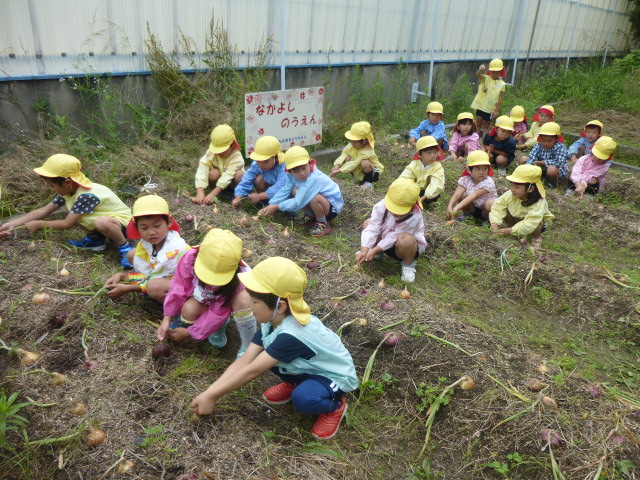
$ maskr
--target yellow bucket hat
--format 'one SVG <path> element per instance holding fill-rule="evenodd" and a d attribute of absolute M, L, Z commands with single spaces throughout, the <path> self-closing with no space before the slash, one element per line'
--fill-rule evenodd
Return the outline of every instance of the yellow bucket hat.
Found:
<path fill-rule="evenodd" d="M 442 104 L 434 101 L 435 102 L 430 102 L 427 106 L 426 113 L 444 114 L 444 109 Z"/>
<path fill-rule="evenodd" d="M 525 114 L 525 110 L 522 106 L 516 105 L 511 109 L 510 116 L 513 122 L 521 122 L 524 120 Z"/>
<path fill-rule="evenodd" d="M 559 136 L 561 134 L 560 125 L 555 122 L 548 122 L 543 125 L 542 126 L 538 134 L 539 135 L 555 136 Z"/>
<path fill-rule="evenodd" d="M 496 127 L 499 127 L 505 130 L 512 131 L 514 130 L 514 123 L 510 116 L 506 115 L 502 115 L 497 118 L 495 124 Z"/>
<path fill-rule="evenodd" d="M 475 120 L 473 114 L 469 112 L 461 112 L 457 117 L 457 123 L 458 123 L 462 120 L 469 119 L 473 121 Z"/>
<path fill-rule="evenodd" d="M 232 231 L 215 228 L 208 232 L 200 246 L 199 251 L 194 266 L 194 270 L 197 277 L 202 281 L 207 284 L 215 286 L 222 286 L 228 284 L 232 279 L 234 274 L 238 268 L 241 258 L 243 241 L 231 232 Z"/>
<path fill-rule="evenodd" d="M 585 129 L 588 126 L 596 126 L 600 128 L 600 129 L 601 134 L 604 130 L 604 126 L 602 122 L 598 120 L 591 120 L 585 125 Z"/>
<path fill-rule="evenodd" d="M 289 170 L 308 163 L 310 162 L 310 156 L 306 149 L 302 147 L 298 146 L 293 146 L 286 151 L 284 155 L 284 161 L 286 165 L 286 169 Z"/>
<path fill-rule="evenodd" d="M 542 183 L 542 169 L 538 166 L 525 164 L 517 167 L 514 171 L 512 175 L 505 177 L 508 181 L 516 183 L 529 184 L 534 184 L 536 185 L 541 196 L 544 198 L 546 197 L 546 191 Z"/>
<path fill-rule="evenodd" d="M 32 170 L 39 175 L 50 178 L 61 177 L 68 178 L 83 187 L 90 188 L 92 183 L 81 171 L 82 165 L 80 161 L 75 157 L 65 154 L 56 154 L 49 157 L 41 167 Z"/>
<path fill-rule="evenodd" d="M 416 143 L 416 151 L 419 152 L 424 149 L 427 148 L 437 146 L 439 145 L 436 139 L 432 136 L 422 136 Z"/>
<path fill-rule="evenodd" d="M 483 150 L 475 150 L 468 155 L 467 162 L 467 167 L 471 167 L 484 165 L 491 166 L 489 155 Z"/>
<path fill-rule="evenodd" d="M 278 161 L 283 162 L 283 153 L 280 141 L 275 136 L 264 136 L 259 138 L 256 142 L 254 151 L 250 155 L 250 159 L 258 161 L 264 161 L 269 159 L 274 156 L 278 156 Z"/>
<path fill-rule="evenodd" d="M 221 153 L 228 149 L 231 145 L 236 139 L 233 129 L 227 124 L 223 124 L 215 127 L 211 133 L 210 137 L 211 141 L 209 149 L 212 153 L 217 154 Z"/>
<path fill-rule="evenodd" d="M 498 58 L 491 60 L 490 64 L 489 65 L 489 71 L 497 71 L 502 72 L 503 68 L 504 70 L 504 65 L 502 60 Z"/>
<path fill-rule="evenodd" d="M 617 146 L 617 142 L 614 141 L 611 137 L 607 136 L 602 136 L 595 142 L 591 150 L 592 153 L 598 158 L 605 160 L 610 159 L 614 152 Z"/>
<path fill-rule="evenodd" d="M 418 184 L 407 178 L 397 178 L 390 186 L 384 199 L 386 208 L 392 213 L 398 215 L 404 215 L 411 211 L 413 207 L 417 204 L 420 197 L 420 188 Z"/>
<path fill-rule="evenodd" d="M 349 131 L 345 132 L 345 137 L 350 140 L 360 140 L 367 139 L 371 147 L 374 148 L 375 144 L 374 136 L 371 131 L 371 126 L 368 122 L 364 121 L 354 123 Z"/>
<path fill-rule="evenodd" d="M 148 195 L 139 198 L 134 204 L 133 209 L 133 217 L 135 218 L 150 215 L 165 215 L 169 217 L 169 229 L 181 233 L 181 229 L 174 217 L 170 214 L 168 204 L 162 197 L 155 195 Z M 141 235 L 135 221 L 132 219 L 127 227 L 126 233 L 128 238 L 133 239 L 140 239 Z"/>
<path fill-rule="evenodd" d="M 292 261 L 283 257 L 270 257 L 257 264 L 251 271 L 238 274 L 239 280 L 250 290 L 260 293 L 269 293 L 287 300 L 292 314 L 300 324 L 305 325 L 311 322 L 310 309 L 303 296 L 307 283 L 307 277 L 304 271 Z"/>

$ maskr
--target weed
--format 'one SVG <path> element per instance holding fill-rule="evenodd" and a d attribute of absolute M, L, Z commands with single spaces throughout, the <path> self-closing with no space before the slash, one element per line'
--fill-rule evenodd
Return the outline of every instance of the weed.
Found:
<path fill-rule="evenodd" d="M 8 397 L 5 395 L 0 396 L 0 448 L 8 450 L 14 450 L 14 446 L 8 437 L 10 432 L 15 431 L 24 431 L 29 421 L 18 413 L 24 408 L 32 403 L 30 402 L 15 403 L 19 394 L 18 392 L 15 392 Z"/>

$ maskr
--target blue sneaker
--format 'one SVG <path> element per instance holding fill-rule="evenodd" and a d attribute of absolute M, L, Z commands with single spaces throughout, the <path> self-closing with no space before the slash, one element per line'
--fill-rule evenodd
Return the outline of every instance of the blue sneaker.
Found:
<path fill-rule="evenodd" d="M 85 249 L 98 252 L 106 249 L 106 241 L 105 237 L 101 234 L 97 233 L 98 234 L 90 234 L 80 240 L 72 240 L 68 243 L 78 248 Z"/>
<path fill-rule="evenodd" d="M 175 318 L 171 324 L 171 329 L 182 328 L 187 328 L 191 326 L 193 324 L 189 323 L 188 323 L 183 320 L 181 315 L 179 315 L 179 316 Z"/>
<path fill-rule="evenodd" d="M 208 337 L 208 340 L 211 345 L 217 348 L 222 348 L 227 344 L 226 328 L 229 321 L 227 321 L 219 330 Z"/>
<path fill-rule="evenodd" d="M 242 349 L 242 348 L 237 352 L 236 359 L 237 359 L 241 358 L 246 351 L 246 349 Z"/>
<path fill-rule="evenodd" d="M 132 250 L 134 247 L 128 242 L 123 245 L 119 247 L 118 247 L 121 265 L 123 269 L 129 269 L 133 268 L 132 264 L 129 261 L 127 257 L 128 252 Z"/>

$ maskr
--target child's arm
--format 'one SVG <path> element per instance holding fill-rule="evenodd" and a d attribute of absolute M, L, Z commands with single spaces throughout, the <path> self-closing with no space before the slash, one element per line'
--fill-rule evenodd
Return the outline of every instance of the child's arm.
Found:
<path fill-rule="evenodd" d="M 221 173 L 219 178 L 216 182 L 216 186 L 211 193 L 206 196 L 204 200 L 204 204 L 210 204 L 214 202 L 216 197 L 229 186 L 234 179 L 237 171 L 241 169 L 244 173 L 244 158 L 236 151 L 231 154 L 228 158 L 223 161 L 224 169 L 221 168 Z"/>
<path fill-rule="evenodd" d="M 426 187 L 423 199 L 431 199 L 436 197 L 441 194 L 444 190 L 445 184 L 445 175 L 444 168 L 440 164 L 436 164 L 432 170 L 433 174 L 429 176 L 429 183 Z"/>
<path fill-rule="evenodd" d="M 423 129 L 424 130 L 426 130 L 428 123 L 429 125 L 429 120 L 427 119 L 421 122 L 418 127 L 415 128 L 410 131 L 409 136 L 409 142 L 411 145 L 415 145 L 415 144 L 419 138 L 421 138 Z"/>
<path fill-rule="evenodd" d="M 209 184 L 209 173 L 211 169 L 211 163 L 214 154 L 208 150 L 201 158 L 200 158 L 195 176 L 195 186 L 197 191 L 196 196 L 192 198 L 193 203 L 201 204 L 205 196 L 205 191 Z"/>
<path fill-rule="evenodd" d="M 469 195 L 459 202 L 453 210 L 454 215 L 457 211 L 461 211 L 465 207 L 469 205 L 476 199 L 489 192 L 485 189 L 482 188 L 477 190 L 473 194 Z"/>
<path fill-rule="evenodd" d="M 51 228 L 57 230 L 65 230 L 70 229 L 75 226 L 78 222 L 82 214 L 74 213 L 69 213 L 65 219 L 61 220 L 54 220 L 50 221 L 40 220 L 33 220 L 27 223 L 26 227 L 29 231 L 34 232 L 46 227 Z"/>
<path fill-rule="evenodd" d="M 448 217 L 452 220 L 455 216 L 454 213 L 462 207 L 458 208 L 457 207 L 459 200 L 466 190 L 465 186 L 458 185 L 447 206 Z"/>
<path fill-rule="evenodd" d="M 500 91 L 498 100 L 493 113 L 493 117 L 495 118 L 499 115 L 501 108 L 503 100 L 504 92 L 504 86 L 503 89 Z"/>
<path fill-rule="evenodd" d="M 294 187 L 295 186 L 290 177 L 290 174 L 286 174 L 286 180 L 284 186 L 278 190 L 274 196 L 270 200 L 268 206 L 262 209 L 258 212 L 258 215 L 263 216 L 272 216 L 280 210 L 280 204 L 288 200 Z"/>
<path fill-rule="evenodd" d="M 507 213 L 507 208 L 509 203 L 512 198 L 511 192 L 507 191 L 497 199 L 496 199 L 491 208 L 489 215 L 489 219 L 491 226 L 491 231 L 496 235 L 500 230 L 500 228 Z"/>
<path fill-rule="evenodd" d="M 46 217 L 57 210 L 60 207 L 52 202 L 46 205 L 30 212 L 18 218 L 4 224 L 0 226 L 0 232 L 7 233 L 16 228 L 31 222 L 38 221 Z M 41 225 L 38 229 L 43 227 Z M 37 230 L 29 230 L 36 231 Z"/>
<path fill-rule="evenodd" d="M 259 346 L 253 343 L 251 343 L 244 355 L 230 365 L 224 373 L 208 388 L 192 400 L 192 407 L 194 414 L 200 416 L 209 415 L 214 412 L 217 402 L 221 397 L 240 388 L 270 369 L 277 365 L 279 361 L 270 355 Z"/>
<path fill-rule="evenodd" d="M 481 64 L 476 72 L 476 76 L 481 82 L 484 81 L 484 71 L 486 68 L 487 67 L 483 64 Z"/>
<path fill-rule="evenodd" d="M 111 299 L 116 299 L 128 293 L 142 291 L 142 287 L 138 284 L 132 283 L 128 284 L 120 283 L 129 281 L 129 275 L 123 272 L 121 273 L 117 273 L 112 276 L 106 281 L 104 286 L 108 288 L 109 290 L 107 294 Z"/>
<path fill-rule="evenodd" d="M 233 208 L 238 208 L 243 198 L 249 196 L 253 191 L 255 183 L 255 180 L 259 172 L 259 166 L 253 162 L 250 168 L 245 173 L 240 183 L 236 187 L 234 191 L 234 195 L 235 197 L 232 203 Z"/>

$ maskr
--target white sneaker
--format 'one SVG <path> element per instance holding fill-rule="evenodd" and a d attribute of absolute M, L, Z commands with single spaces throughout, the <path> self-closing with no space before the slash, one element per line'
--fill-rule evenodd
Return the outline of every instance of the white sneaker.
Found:
<path fill-rule="evenodd" d="M 361 186 L 364 188 L 365 188 L 369 189 L 373 191 L 374 189 L 373 183 L 369 182 L 363 182 Z"/>
<path fill-rule="evenodd" d="M 573 196 L 574 194 L 574 190 L 573 190 L 569 188 L 568 188 L 565 193 L 564 196 L 569 197 L 569 196 Z"/>
<path fill-rule="evenodd" d="M 497 169 L 499 174 L 505 176 L 507 172 L 506 173 L 506 168 L 499 168 Z"/>
<path fill-rule="evenodd" d="M 401 277 L 401 281 L 408 283 L 412 283 L 415 281 L 415 277 L 416 271 L 415 263 L 409 265 L 405 265 L 403 262 L 401 269 L 402 273 Z"/>

